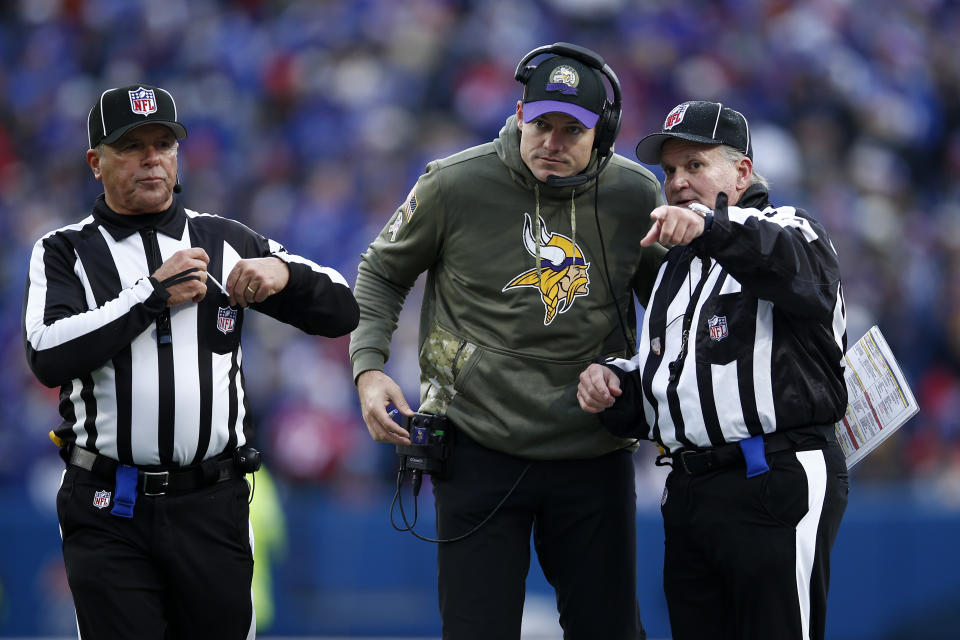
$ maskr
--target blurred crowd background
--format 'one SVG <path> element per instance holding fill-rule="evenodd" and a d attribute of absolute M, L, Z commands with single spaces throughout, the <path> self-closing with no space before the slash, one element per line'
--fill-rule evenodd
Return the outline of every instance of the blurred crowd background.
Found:
<path fill-rule="evenodd" d="M 600 52 L 620 78 L 625 103 L 617 151 L 632 159 L 639 137 L 659 128 L 671 106 L 688 99 L 712 99 L 743 111 L 751 122 L 757 170 L 771 181 L 774 202 L 806 208 L 829 228 L 842 263 L 851 344 L 873 325 L 879 325 L 920 402 L 921 412 L 854 471 L 854 484 L 914 487 L 946 508 L 960 510 L 960 56 L 956 52 L 960 4 L 949 0 L 326 0 L 316 2 L 268 0 L 13 0 L 0 3 L 0 411 L 0 489 L 49 511 L 62 466 L 45 434 L 57 423 L 57 391 L 41 387 L 25 365 L 20 322 L 26 268 L 33 244 L 43 233 L 85 217 L 100 189 L 85 163 L 87 111 L 103 89 L 140 82 L 170 89 L 190 134 L 180 147 L 182 197 L 189 208 L 236 218 L 297 253 L 338 269 L 352 285 L 360 254 L 387 221 L 428 161 L 494 138 L 521 94 L 513 70 L 524 53 L 539 45 L 567 40 Z M 248 389 L 257 420 L 256 444 L 264 450 L 280 497 L 310 491 L 364 505 L 392 493 L 396 475 L 393 449 L 371 442 L 361 419 L 347 356 L 347 340 L 317 340 L 251 312 L 243 346 Z M 413 402 L 417 395 L 415 290 L 396 336 L 388 369 Z M 661 488 L 650 446 L 637 455 L 641 508 L 655 511 Z"/>

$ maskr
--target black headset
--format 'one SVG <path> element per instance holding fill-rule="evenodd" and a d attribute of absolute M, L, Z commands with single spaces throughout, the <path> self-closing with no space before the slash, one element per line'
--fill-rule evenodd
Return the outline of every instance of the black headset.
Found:
<path fill-rule="evenodd" d="M 597 176 L 605 167 L 612 156 L 612 148 L 621 126 L 622 100 L 621 87 L 617 76 L 601 56 L 587 48 L 564 42 L 558 42 L 539 47 L 526 54 L 517 65 L 514 79 L 526 85 L 538 65 L 527 65 L 532 59 L 545 54 L 559 55 L 577 60 L 598 71 L 606 77 L 613 91 L 613 103 L 605 99 L 600 116 L 595 127 L 594 147 L 602 161 L 594 172 L 587 174 L 580 174 L 563 178 L 551 176 L 546 180 L 550 186 L 578 186 L 587 182 Z"/>

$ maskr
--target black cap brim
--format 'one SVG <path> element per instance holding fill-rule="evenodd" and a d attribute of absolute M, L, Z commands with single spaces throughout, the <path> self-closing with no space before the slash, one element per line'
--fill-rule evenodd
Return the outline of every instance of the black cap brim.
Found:
<path fill-rule="evenodd" d="M 717 141 L 708 137 L 685 133 L 655 133 L 647 136 L 640 140 L 636 147 L 636 153 L 638 160 L 642 163 L 650 165 L 656 165 L 660 164 L 661 154 L 663 144 L 669 139 L 679 139 L 702 144 L 714 146 L 721 144 Z"/>
<path fill-rule="evenodd" d="M 113 131 L 107 136 L 101 139 L 99 143 L 107 144 L 111 144 L 115 142 L 128 132 L 141 126 L 153 124 L 163 125 L 171 129 L 178 140 L 183 139 L 187 137 L 187 132 L 184 126 L 178 122 L 157 120 L 146 120 L 143 122 L 136 122 L 120 127 Z"/>

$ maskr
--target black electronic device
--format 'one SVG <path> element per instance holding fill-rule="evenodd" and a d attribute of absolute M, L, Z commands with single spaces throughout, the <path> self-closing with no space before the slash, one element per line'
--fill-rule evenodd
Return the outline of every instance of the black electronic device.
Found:
<path fill-rule="evenodd" d="M 261 456 L 261 452 L 254 448 L 249 446 L 243 446 L 234 451 L 233 459 L 237 469 L 244 473 L 253 473 L 260 469 L 262 461 Z"/>
<path fill-rule="evenodd" d="M 446 417 L 422 413 L 417 413 L 412 416 L 403 416 L 400 423 L 409 433 L 411 444 L 407 445 L 399 444 L 395 446 L 400 460 L 400 471 L 413 471 L 415 479 L 422 473 L 441 476 L 446 470 L 453 435 L 451 423 Z"/>
<path fill-rule="evenodd" d="M 503 497 L 479 523 L 460 535 L 446 538 L 430 538 L 421 535 L 414 530 L 418 517 L 417 500 L 424 472 L 439 477 L 450 471 L 449 460 L 455 434 L 454 424 L 446 417 L 423 413 L 417 413 L 412 416 L 402 416 L 398 422 L 410 433 L 411 445 L 397 445 L 397 452 L 400 459 L 400 468 L 397 475 L 397 489 L 389 510 L 391 523 L 395 530 L 409 532 L 420 540 L 436 543 L 446 543 L 458 541 L 470 536 L 486 524 L 499 510 L 514 491 L 530 468 L 530 463 L 525 466 L 512 486 Z M 412 522 L 408 521 L 401 497 L 401 489 L 406 471 L 410 471 L 414 500 L 414 514 Z M 399 527 L 394 521 L 394 505 L 398 505 L 405 527 Z"/>

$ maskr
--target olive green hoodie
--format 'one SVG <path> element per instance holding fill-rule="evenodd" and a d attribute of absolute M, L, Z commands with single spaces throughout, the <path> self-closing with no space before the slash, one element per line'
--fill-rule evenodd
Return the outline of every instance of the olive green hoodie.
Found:
<path fill-rule="evenodd" d="M 367 370 L 383 368 L 404 299 L 421 272 L 428 271 L 420 320 L 421 411 L 448 415 L 459 429 L 484 446 L 513 455 L 535 459 L 593 458 L 631 443 L 611 436 L 595 416 L 580 410 L 576 396 L 579 374 L 591 361 L 608 355 L 632 357 L 635 338 L 632 289 L 646 305 L 663 253 L 663 247 L 641 248 L 639 243 L 650 225 L 649 211 L 663 203 L 659 183 L 647 169 L 616 154 L 598 178 L 578 187 L 551 187 L 537 180 L 521 160 L 516 116 L 510 116 L 496 140 L 430 163 L 407 197 L 361 259 L 355 289 L 362 316 L 349 344 L 354 377 Z M 617 307 L 630 336 L 626 345 Z M 595 169 L 595 152 L 587 171 Z M 603 245 L 598 235 L 597 210 Z"/>

